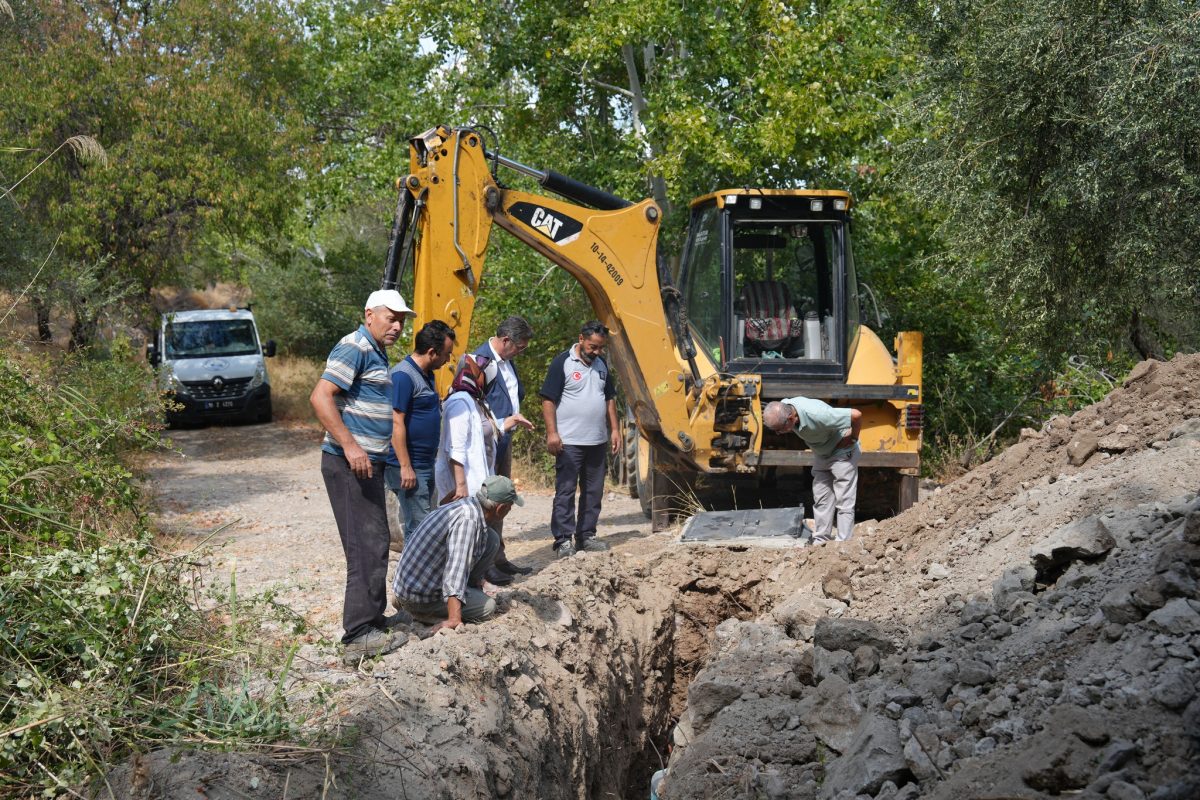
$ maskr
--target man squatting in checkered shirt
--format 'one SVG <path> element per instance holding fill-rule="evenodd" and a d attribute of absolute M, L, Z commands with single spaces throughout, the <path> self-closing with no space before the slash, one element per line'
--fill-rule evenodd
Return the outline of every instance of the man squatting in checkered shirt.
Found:
<path fill-rule="evenodd" d="M 490 618 L 495 613 L 495 601 L 482 591 L 483 581 L 499 550 L 500 540 L 495 528 L 515 505 L 525 505 L 511 480 L 501 474 L 486 477 L 477 493 L 432 510 L 406 538 L 402 555 L 391 586 L 400 606 L 417 621 L 434 625 L 431 633 L 443 628 L 457 629 L 463 622 L 479 622 Z"/>

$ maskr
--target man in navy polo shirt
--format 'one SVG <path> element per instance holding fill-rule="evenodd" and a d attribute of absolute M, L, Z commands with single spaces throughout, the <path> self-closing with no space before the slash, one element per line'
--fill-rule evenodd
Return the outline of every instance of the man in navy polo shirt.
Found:
<path fill-rule="evenodd" d="M 415 351 L 391 369 L 392 443 L 385 475 L 386 485 L 398 498 L 406 533 L 413 531 L 431 509 L 434 495 L 434 466 L 440 439 L 441 401 L 435 386 L 434 372 L 448 362 L 456 337 L 454 332 L 445 322 L 434 320 L 425 324 L 415 336 Z"/>
<path fill-rule="evenodd" d="M 604 551 L 609 547 L 595 538 L 606 473 L 606 449 L 616 455 L 621 445 L 615 402 L 615 381 L 602 355 L 608 341 L 608 329 L 596 320 L 582 326 L 578 342 L 553 360 L 540 392 L 547 431 L 547 450 L 556 457 L 556 490 L 552 512 L 551 527 L 558 557 L 570 557 L 577 551 Z M 576 514 L 576 488 L 580 491 Z"/>
<path fill-rule="evenodd" d="M 406 317 L 414 314 L 396 290 L 373 291 L 366 302 L 364 325 L 341 339 L 331 352 L 324 371 L 309 399 L 316 415 L 326 431 L 322 447 L 321 469 L 341 539 L 347 568 L 343 615 L 345 658 L 347 662 L 392 651 L 408 638 L 393 635 L 386 616 L 386 576 L 390 541 L 385 502 L 384 473 L 392 431 L 391 386 L 386 348 L 398 339 Z"/>

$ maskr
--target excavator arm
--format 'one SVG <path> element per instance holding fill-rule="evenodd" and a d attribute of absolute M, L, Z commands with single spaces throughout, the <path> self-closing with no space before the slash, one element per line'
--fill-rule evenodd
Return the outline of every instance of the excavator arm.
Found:
<path fill-rule="evenodd" d="M 722 376 L 706 353 L 697 353 L 657 244 L 662 212 L 651 199 L 633 203 L 553 172 L 542 172 L 486 152 L 482 135 L 472 129 L 438 127 L 410 140 L 410 173 L 400 180 L 401 195 L 384 286 L 393 287 L 411 252 L 414 275 L 413 306 L 418 314 L 417 325 L 440 318 L 457 331 L 456 356 L 466 349 L 476 300 L 486 273 L 486 253 L 494 224 L 571 274 L 582 287 L 600 321 L 610 329 L 609 352 L 638 429 L 663 457 L 674 458 L 689 469 L 712 472 L 754 471 L 743 459 L 761 446 L 759 375 Z M 535 178 L 545 189 L 567 196 L 566 200 L 505 188 L 497 182 L 493 169 L 500 164 Z M 452 377 L 449 366 L 438 377 L 439 390 L 445 391 Z"/>

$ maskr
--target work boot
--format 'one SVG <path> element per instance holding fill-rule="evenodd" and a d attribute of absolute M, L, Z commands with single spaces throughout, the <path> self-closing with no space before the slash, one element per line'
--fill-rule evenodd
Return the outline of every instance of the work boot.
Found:
<path fill-rule="evenodd" d="M 500 531 L 496 531 L 499 541 L 499 548 L 494 561 L 494 567 L 504 573 L 509 575 L 528 574 L 532 572 L 532 569 L 519 567 L 508 560 L 506 553 L 505 543 L 503 535 Z"/>
<path fill-rule="evenodd" d="M 498 586 L 505 586 L 513 583 L 514 578 L 511 575 L 501 571 L 494 566 L 486 571 L 485 578 L 488 582 Z"/>
<path fill-rule="evenodd" d="M 556 549 L 557 558 L 569 558 L 575 555 L 576 549 L 573 543 L 569 540 L 567 540 L 558 545 Z"/>
<path fill-rule="evenodd" d="M 576 550 L 582 552 L 604 552 L 610 549 L 608 544 L 593 537 L 587 537 L 578 540 Z"/>
<path fill-rule="evenodd" d="M 383 630 L 389 630 L 401 625 L 409 625 L 413 620 L 413 616 L 402 609 L 390 616 L 385 617 L 383 621 Z"/>
<path fill-rule="evenodd" d="M 493 567 L 498 570 L 509 575 L 527 575 L 532 573 L 533 569 L 529 567 L 520 566 L 508 560 L 501 561 L 497 560 Z"/>
<path fill-rule="evenodd" d="M 433 614 L 413 614 L 414 623 L 425 626 L 432 626 L 446 619 L 445 613 L 441 615 Z M 423 634 L 420 638 L 426 638 Z"/>
<path fill-rule="evenodd" d="M 345 645 L 343 660 L 345 664 L 352 665 L 358 663 L 362 659 L 390 653 L 405 644 L 408 638 L 407 634 L 373 629 L 357 637 Z"/>

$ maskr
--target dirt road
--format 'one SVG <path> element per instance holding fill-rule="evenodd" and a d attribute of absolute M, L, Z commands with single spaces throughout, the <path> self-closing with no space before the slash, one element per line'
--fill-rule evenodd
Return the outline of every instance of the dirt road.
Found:
<path fill-rule="evenodd" d="M 156 520 L 162 529 L 178 537 L 183 547 L 206 540 L 217 547 L 208 562 L 211 580 L 225 580 L 236 570 L 239 592 L 278 589 L 278 599 L 302 615 L 321 636 L 335 642 L 341 635 L 341 611 L 344 564 L 338 536 L 320 472 L 320 431 L 308 426 L 273 424 L 210 427 L 170 432 L 175 452 L 163 452 L 149 466 L 152 490 L 158 501 Z M 505 527 L 509 557 L 539 570 L 553 561 L 549 524 L 552 492 L 522 489 L 527 505 L 513 508 Z M 611 490 L 605 497 L 598 535 L 619 550 L 637 549 L 639 540 L 650 538 L 650 529 L 637 500 Z"/>

